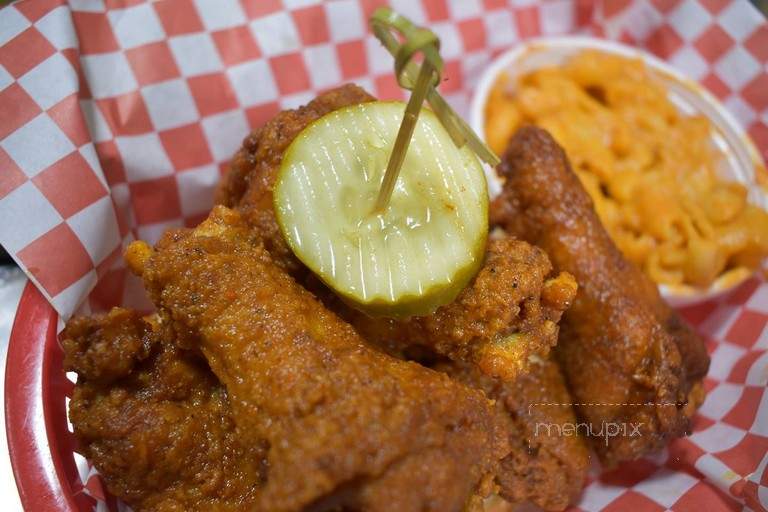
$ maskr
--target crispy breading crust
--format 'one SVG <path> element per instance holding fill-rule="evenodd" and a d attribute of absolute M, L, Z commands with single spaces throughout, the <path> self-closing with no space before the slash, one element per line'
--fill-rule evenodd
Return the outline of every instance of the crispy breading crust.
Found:
<path fill-rule="evenodd" d="M 264 445 L 243 444 L 230 417 L 227 393 L 199 355 L 177 348 L 169 331 L 151 325 L 134 312 L 122 309 L 113 309 L 109 314 L 71 319 L 62 335 L 66 370 L 78 372 L 78 381 L 71 400 L 69 414 L 81 453 L 96 465 L 110 491 L 138 511 L 176 512 L 198 510 L 238 511 L 250 508 L 254 493 L 262 484 L 266 476 Z"/>
<path fill-rule="evenodd" d="M 538 359 L 529 366 L 530 371 L 511 382 L 503 382 L 480 373 L 470 365 L 453 363 L 442 363 L 435 366 L 438 370 L 446 372 L 454 379 L 484 391 L 488 397 L 493 398 L 508 422 L 510 452 L 501 462 L 501 469 L 496 477 L 500 495 L 512 503 L 519 504 L 530 501 L 546 510 L 563 510 L 579 496 L 586 477 L 589 461 L 589 454 L 585 440 L 569 429 L 577 423 L 569 394 L 557 363 L 548 359 Z"/>
<path fill-rule="evenodd" d="M 549 255 L 556 269 L 569 272 L 576 277 L 580 287 L 573 305 L 563 318 L 557 353 L 575 399 L 582 404 L 578 412 L 598 431 L 606 424 L 626 425 L 628 433 L 639 425 L 639 435 L 618 435 L 607 440 L 599 439 L 592 445 L 606 464 L 637 458 L 663 447 L 670 439 L 686 432 L 690 418 L 703 398 L 700 383 L 707 371 L 709 362 L 704 344 L 661 299 L 655 286 L 640 270 L 625 259 L 613 243 L 597 217 L 590 198 L 571 169 L 563 151 L 549 134 L 538 128 L 526 127 L 513 137 L 498 171 L 505 181 L 502 194 L 492 204 L 492 222 L 508 232 L 543 248 Z"/>
<path fill-rule="evenodd" d="M 325 298 L 333 304 L 332 308 L 353 325 L 366 340 L 394 354 L 401 354 L 415 346 L 422 346 L 460 362 L 470 362 L 489 375 L 511 381 L 528 370 L 530 356 L 544 357 L 557 342 L 558 329 L 557 324 L 564 310 L 568 308 L 576 292 L 576 283 L 567 273 L 548 280 L 552 269 L 549 260 L 543 251 L 524 242 L 506 237 L 489 241 L 486 258 L 480 272 L 454 302 L 441 307 L 430 315 L 402 320 L 387 318 L 372 318 L 343 304 L 326 293 Z"/>

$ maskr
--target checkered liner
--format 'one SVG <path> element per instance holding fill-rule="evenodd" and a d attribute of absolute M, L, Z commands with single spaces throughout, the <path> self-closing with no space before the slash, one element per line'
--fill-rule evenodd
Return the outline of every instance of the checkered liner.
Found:
<path fill-rule="evenodd" d="M 166 228 L 196 224 L 210 209 L 214 186 L 245 135 L 280 110 L 304 104 L 324 89 L 352 80 L 383 99 L 403 97 L 392 75 L 392 59 L 368 33 L 365 19 L 381 1 L 250 0 L 165 0 L 149 3 L 127 0 L 22 0 L 0 11 L 0 241 L 65 319 L 86 299 L 85 308 L 100 309 L 119 303 L 140 308 L 147 307 L 139 284 L 120 266 L 121 247 L 136 238 L 154 241 Z M 673 64 L 718 96 L 749 132 L 764 156 L 768 157 L 768 23 L 745 1 L 550 1 L 540 5 L 527 1 L 481 0 L 391 0 L 392 7 L 420 23 L 429 25 L 440 37 L 446 64 L 441 90 L 458 111 L 465 113 L 477 77 L 493 56 L 524 38 L 580 32 L 642 46 Z M 765 511 L 768 505 L 768 283 L 755 278 L 725 299 L 687 309 L 683 313 L 707 339 L 714 362 L 706 383 L 710 394 L 695 421 L 693 436 L 673 442 L 664 453 L 590 478 L 578 508 L 586 510 L 730 510 L 742 507 Z M 77 455 L 86 492 L 99 510 L 123 508 L 106 496 L 95 472 Z"/>

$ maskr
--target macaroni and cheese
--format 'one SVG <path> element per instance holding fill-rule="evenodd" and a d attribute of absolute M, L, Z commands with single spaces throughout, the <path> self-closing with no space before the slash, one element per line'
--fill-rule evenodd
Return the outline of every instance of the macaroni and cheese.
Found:
<path fill-rule="evenodd" d="M 515 130 L 524 124 L 535 124 L 549 131 L 564 148 L 576 173 L 594 201 L 597 212 L 614 241 L 627 257 L 642 267 L 653 280 L 660 284 L 706 287 L 725 275 L 740 276 L 750 273 L 768 253 L 768 213 L 747 201 L 747 191 L 742 184 L 730 181 L 718 174 L 718 164 L 724 156 L 712 143 L 712 125 L 705 117 L 684 115 L 669 101 L 664 88 L 641 61 L 594 51 L 586 51 L 574 57 L 562 66 L 539 69 L 519 77 L 514 84 L 503 75 L 494 86 L 487 103 L 485 133 L 489 145 L 500 155 Z"/>

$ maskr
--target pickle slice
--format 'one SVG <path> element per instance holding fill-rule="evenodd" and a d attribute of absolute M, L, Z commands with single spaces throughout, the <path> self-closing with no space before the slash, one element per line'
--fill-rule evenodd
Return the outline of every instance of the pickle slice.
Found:
<path fill-rule="evenodd" d="M 399 317 L 428 314 L 438 307 L 452 301 L 478 271 L 483 259 L 488 230 L 488 197 L 486 179 L 478 159 L 467 147 L 457 148 L 435 115 L 429 110 L 422 110 L 388 206 L 382 212 L 373 210 L 405 107 L 402 102 L 371 102 L 345 108 L 329 113 L 304 129 L 286 150 L 274 190 L 275 211 L 282 233 L 298 258 L 348 303 L 370 314 Z"/>

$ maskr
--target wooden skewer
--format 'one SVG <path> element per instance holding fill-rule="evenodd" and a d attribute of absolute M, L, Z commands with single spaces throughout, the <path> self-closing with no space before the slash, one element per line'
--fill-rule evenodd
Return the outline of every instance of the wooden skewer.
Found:
<path fill-rule="evenodd" d="M 385 210 L 391 197 L 398 176 L 403 163 L 424 101 L 430 88 L 433 77 L 434 69 L 430 62 L 425 59 L 421 66 L 419 74 L 406 108 L 387 166 L 380 190 L 374 208 L 374 212 L 381 212 Z"/>
<path fill-rule="evenodd" d="M 434 33 L 424 28 L 419 27 L 409 20 L 386 7 L 379 7 L 370 18 L 371 27 L 375 35 L 389 52 L 395 57 L 395 72 L 399 84 L 403 87 L 412 90 L 386 169 L 373 211 L 377 213 L 384 211 L 389 203 L 424 101 L 428 101 L 437 117 L 450 135 L 457 148 L 467 144 L 481 159 L 493 166 L 499 164 L 499 159 L 452 109 L 436 90 L 442 68 L 442 60 L 439 54 L 439 41 Z M 412 58 L 416 52 L 421 52 L 424 58 L 420 67 Z M 402 44 L 392 32 L 394 30 L 404 38 Z"/>

